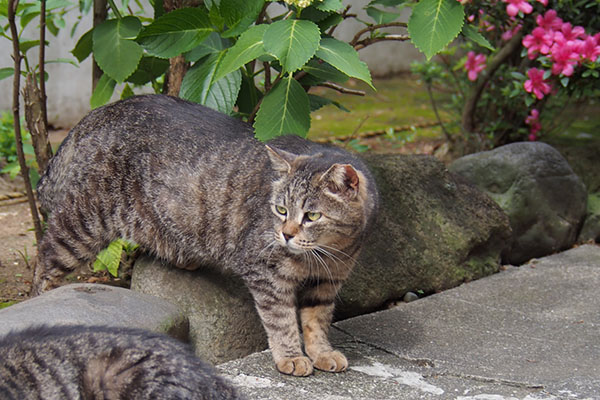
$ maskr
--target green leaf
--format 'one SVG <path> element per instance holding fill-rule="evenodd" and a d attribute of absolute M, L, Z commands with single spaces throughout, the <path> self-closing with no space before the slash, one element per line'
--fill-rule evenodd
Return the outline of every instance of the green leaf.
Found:
<path fill-rule="evenodd" d="M 109 244 L 109 246 L 98 254 L 93 264 L 93 271 L 96 272 L 106 270 L 113 276 L 116 277 L 118 276 L 118 269 L 123 251 L 123 242 L 121 239 L 117 239 Z"/>
<path fill-rule="evenodd" d="M 120 99 L 126 99 L 135 96 L 135 94 L 129 84 L 126 84 L 123 89 L 121 93 Z"/>
<path fill-rule="evenodd" d="M 263 7 L 265 0 L 246 0 L 242 1 L 236 0 L 221 0 L 219 6 L 220 13 L 223 18 L 225 23 L 229 29 L 221 35 L 226 38 L 237 36 L 241 34 L 245 31 L 255 22 Z"/>
<path fill-rule="evenodd" d="M 301 69 L 317 80 L 312 80 L 311 86 L 320 83 L 328 81 L 332 82 L 341 83 L 346 82 L 349 78 L 348 76 L 329 64 L 315 59 L 312 59 Z M 304 84 L 304 78 L 303 81 Z"/>
<path fill-rule="evenodd" d="M 333 38 L 323 38 L 317 51 L 316 56 L 329 63 L 342 72 L 349 76 L 362 80 L 374 89 L 369 70 L 366 64 L 360 60 L 358 54 L 354 48 L 347 43 L 338 40 Z"/>
<path fill-rule="evenodd" d="M 219 52 L 229 46 L 229 40 L 225 39 L 222 39 L 220 35 L 216 32 L 211 32 L 211 34 L 201 43 L 193 49 L 186 53 L 185 54 L 185 60 L 189 62 L 195 62 L 207 55 L 214 53 Z"/>
<path fill-rule="evenodd" d="M 324 97 L 311 94 L 308 94 L 310 105 L 311 112 L 319 109 L 327 105 L 333 105 L 337 107 L 337 108 L 346 112 L 350 112 L 351 111 L 338 102 Z"/>
<path fill-rule="evenodd" d="M 476 28 L 469 24 L 465 24 L 462 28 L 462 34 L 467 38 L 474 42 L 480 46 L 488 49 L 492 51 L 495 50 L 493 46 L 490 43 Z"/>
<path fill-rule="evenodd" d="M 225 53 L 223 52 L 210 55 L 203 61 L 196 63 L 186 74 L 183 80 L 179 97 L 202 104 L 226 114 L 230 114 L 237 99 L 241 83 L 241 71 L 235 71 L 219 79 L 215 79 L 216 73 L 219 69 Z"/>
<path fill-rule="evenodd" d="M 260 141 L 265 141 L 280 135 L 289 134 L 294 134 L 305 137 L 310 127 L 310 106 L 308 96 L 302 87 L 292 76 L 288 75 L 287 77 L 278 82 L 272 90 L 267 93 L 262 102 L 256 117 L 254 125 L 256 132 L 256 136 Z"/>
<path fill-rule="evenodd" d="M 396 20 L 400 16 L 400 12 L 394 12 L 384 11 L 374 7 L 367 7 L 366 10 L 367 14 L 374 20 L 376 24 L 384 24 L 392 22 Z"/>
<path fill-rule="evenodd" d="M 138 85 L 143 85 L 154 80 L 166 72 L 169 66 L 169 61 L 167 60 L 151 56 L 146 56 L 141 59 L 137 69 L 132 75 L 128 77 L 126 81 Z"/>
<path fill-rule="evenodd" d="M 427 59 L 429 59 L 440 51 L 455 38 L 461 31 L 464 21 L 464 8 L 457 0 L 421 0 L 413 9 L 411 16 L 408 23 L 408 31 L 414 45 L 426 55 Z"/>
<path fill-rule="evenodd" d="M 75 47 L 71 52 L 76 58 L 80 63 L 87 58 L 91 54 L 93 47 L 93 28 L 92 28 L 80 37 Z"/>
<path fill-rule="evenodd" d="M 122 82 L 136 70 L 143 53 L 142 47 L 131 39 L 136 37 L 141 29 L 141 23 L 137 17 L 128 16 L 123 18 L 108 20 L 97 26 L 93 31 L 93 47 L 94 57 L 101 70 L 117 82 Z"/>
<path fill-rule="evenodd" d="M 213 30 L 206 11 L 200 8 L 184 8 L 175 10 L 158 18 L 152 23 L 144 28 L 138 37 L 138 42 L 152 55 L 163 58 L 170 58 L 179 55 L 192 49 L 204 41 Z"/>
<path fill-rule="evenodd" d="M 215 79 L 219 79 L 243 66 L 245 64 L 265 54 L 266 54 L 263 44 L 263 38 L 266 31 L 269 26 L 265 24 L 261 24 L 251 28 L 241 35 L 235 45 L 228 49 L 223 59 L 219 70 Z"/>
<path fill-rule="evenodd" d="M 303 20 L 282 20 L 269 25 L 263 37 L 265 50 L 279 60 L 285 72 L 292 73 L 302 67 L 307 61 L 313 57 L 319 46 L 320 37 L 320 31 L 317 25 L 311 21 Z"/>
<path fill-rule="evenodd" d="M 262 92 L 257 88 L 253 78 L 248 76 L 247 74 L 242 74 L 242 81 L 240 91 L 238 96 L 237 103 L 238 111 L 245 114 L 250 115 L 253 111 L 260 100 L 263 96 Z"/>
<path fill-rule="evenodd" d="M 14 69 L 10 67 L 5 67 L 7 68 L 0 68 L 0 80 L 2 80 L 6 78 L 11 77 L 14 75 Z"/>
<path fill-rule="evenodd" d="M 19 47 L 20 51 L 24 54 L 29 50 L 35 47 L 39 46 L 40 42 L 39 40 L 26 40 L 28 41 L 24 41 L 20 42 Z"/>
<path fill-rule="evenodd" d="M 96 87 L 94 90 L 90 99 L 90 105 L 92 109 L 96 108 L 105 104 L 111 99 L 116 83 L 116 81 L 111 78 L 106 74 L 103 74 L 97 83 Z"/>
<path fill-rule="evenodd" d="M 315 6 L 318 10 L 329 12 L 330 11 L 339 11 L 343 6 L 342 0 L 325 0 L 316 3 Z"/>

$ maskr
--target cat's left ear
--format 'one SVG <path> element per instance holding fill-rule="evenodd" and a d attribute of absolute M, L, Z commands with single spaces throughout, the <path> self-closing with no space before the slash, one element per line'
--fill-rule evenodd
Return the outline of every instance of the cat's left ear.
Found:
<path fill-rule="evenodd" d="M 334 164 L 320 177 L 321 181 L 325 182 L 330 192 L 336 195 L 340 195 L 346 198 L 353 198 L 358 194 L 360 181 L 359 174 L 353 166 L 349 164 Z"/>
<path fill-rule="evenodd" d="M 290 173 L 292 169 L 292 165 L 298 156 L 292 153 L 288 152 L 284 150 L 278 149 L 265 145 L 267 149 L 267 152 L 271 161 L 272 166 L 274 170 L 283 173 Z"/>

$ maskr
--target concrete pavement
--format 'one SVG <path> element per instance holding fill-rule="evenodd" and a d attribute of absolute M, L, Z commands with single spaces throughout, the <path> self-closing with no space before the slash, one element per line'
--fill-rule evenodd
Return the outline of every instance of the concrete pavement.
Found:
<path fill-rule="evenodd" d="M 276 372 L 268 352 L 257 353 L 219 366 L 220 371 L 229 377 L 251 399 L 318 399 L 322 400 L 377 399 L 537 400 L 562 399 L 600 399 L 600 246 L 586 245 L 556 255 L 532 261 L 520 267 L 510 267 L 495 275 L 385 311 L 361 316 L 336 323 L 330 333 L 335 346 L 345 352 L 350 362 L 350 370 L 341 374 L 318 372 L 307 378 L 287 377 Z"/>

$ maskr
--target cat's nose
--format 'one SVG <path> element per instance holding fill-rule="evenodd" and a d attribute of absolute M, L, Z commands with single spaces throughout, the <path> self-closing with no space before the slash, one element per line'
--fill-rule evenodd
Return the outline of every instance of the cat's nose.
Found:
<path fill-rule="evenodd" d="M 291 235 L 284 232 L 282 232 L 282 234 L 284 238 L 286 241 L 287 242 L 293 238 L 294 238 L 294 235 Z"/>

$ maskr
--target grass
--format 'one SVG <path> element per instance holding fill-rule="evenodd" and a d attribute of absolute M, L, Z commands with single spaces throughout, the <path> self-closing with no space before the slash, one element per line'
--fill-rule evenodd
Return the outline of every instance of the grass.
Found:
<path fill-rule="evenodd" d="M 388 79 L 374 79 L 375 92 L 364 83 L 352 80 L 346 83 L 345 87 L 366 92 L 366 96 L 361 96 L 342 94 L 334 90 L 325 88 L 317 88 L 310 92 L 325 97 L 340 103 L 351 112 L 342 111 L 331 105 L 322 108 L 312 114 L 311 128 L 307 137 L 314 139 L 354 136 L 358 133 L 386 130 L 392 127 L 412 127 L 418 138 L 442 138 L 442 132 L 439 126 L 420 128 L 421 125 L 433 124 L 437 122 L 429 101 L 425 87 L 413 77 L 408 75 L 404 75 Z M 441 114 L 443 119 L 448 115 Z"/>

